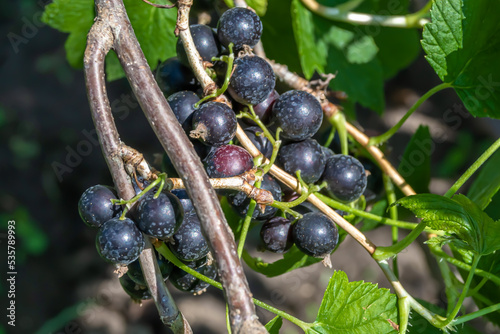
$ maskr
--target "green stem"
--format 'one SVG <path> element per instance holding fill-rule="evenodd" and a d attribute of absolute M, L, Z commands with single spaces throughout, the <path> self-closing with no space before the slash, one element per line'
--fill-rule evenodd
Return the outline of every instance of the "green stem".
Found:
<path fill-rule="evenodd" d="M 398 220 L 398 213 L 396 205 L 392 205 L 397 200 L 393 184 L 389 176 L 384 173 L 383 176 L 383 180 L 387 198 L 389 209 L 390 218 L 394 220 Z M 398 243 L 399 238 L 398 227 L 396 226 L 392 226 L 391 229 L 392 244 L 395 245 Z M 399 273 L 397 260 L 397 256 L 394 256 L 393 261 L 393 269 L 396 277 L 399 277 Z"/>
<path fill-rule="evenodd" d="M 473 262 L 462 291 L 458 301 L 457 302 L 454 309 L 453 310 L 447 317 L 445 321 L 441 323 L 441 327 L 445 327 L 449 325 L 454 319 L 458 313 L 459 312 L 464 300 L 467 296 L 470 284 L 474 275 L 475 270 L 479 261 L 481 257 L 481 255 L 477 255 L 475 256 L 474 257 Z"/>
<path fill-rule="evenodd" d="M 481 155 L 453 185 L 444 195 L 446 197 L 451 198 L 462 186 L 466 182 L 482 165 L 500 146 L 500 137 Z"/>
<path fill-rule="evenodd" d="M 431 251 L 437 256 L 442 258 L 448 262 L 456 267 L 469 271 L 471 270 L 471 266 L 449 255 L 440 249 L 436 247 L 430 247 Z M 487 278 L 494 283 L 500 286 L 500 277 L 493 274 L 487 271 L 480 269 L 475 269 L 475 275 L 482 277 Z"/>
<path fill-rule="evenodd" d="M 336 129 L 333 125 L 330 131 L 329 135 L 324 145 L 322 146 L 326 147 L 329 147 L 333 141 L 335 135 Z"/>
<path fill-rule="evenodd" d="M 199 273 L 185 264 L 178 260 L 175 256 L 163 242 L 160 246 L 156 247 L 156 250 L 165 258 L 171 262 L 176 266 L 195 277 L 215 287 L 220 290 L 223 290 L 222 284 L 214 280 Z M 253 298 L 253 301 L 256 305 L 265 309 L 288 320 L 296 325 L 305 331 L 312 326 L 310 324 L 300 320 L 285 312 L 275 308 L 263 302 Z"/>
<path fill-rule="evenodd" d="M 254 210 L 255 210 L 256 206 L 256 201 L 252 199 L 251 198 L 250 203 L 248 209 L 242 228 L 240 235 L 240 237 L 237 250 L 238 256 L 240 259 L 243 252 L 244 247 L 247 235 L 251 222 Z"/>
<path fill-rule="evenodd" d="M 420 105 L 433 95 L 438 92 L 444 89 L 451 87 L 451 83 L 443 83 L 436 86 L 431 89 L 418 99 L 415 103 L 407 112 L 401 119 L 399 122 L 386 132 L 378 136 L 370 138 L 369 145 L 379 145 L 385 142 L 391 138 L 401 127 L 410 116 L 417 110 Z"/>
<path fill-rule="evenodd" d="M 337 112 L 334 116 L 330 117 L 330 120 L 331 124 L 335 127 L 339 134 L 339 136 L 341 147 L 341 153 L 345 155 L 349 155 L 348 148 L 348 137 L 346 127 L 346 122 L 344 114 L 340 112 Z"/>
<path fill-rule="evenodd" d="M 416 19 L 416 13 L 405 15 L 372 15 L 364 13 L 360 13 L 347 11 L 342 7 L 327 7 L 318 3 L 314 0 L 302 0 L 302 3 L 311 11 L 317 15 L 333 21 L 344 22 L 357 25 L 373 25 L 403 28 L 421 28 L 429 21 L 422 18 Z"/>
<path fill-rule="evenodd" d="M 266 137 L 271 143 L 274 147 L 275 141 L 275 139 L 267 128 L 263 123 L 260 118 L 256 115 L 252 105 L 247 105 L 247 107 L 248 107 L 252 117 L 248 117 L 251 119 L 261 128 L 263 132 Z"/>
<path fill-rule="evenodd" d="M 229 308 L 227 302 L 226 305 L 226 325 L 228 333 L 229 334 L 233 333 L 232 332 L 231 329 L 231 325 L 229 315 Z"/>
<path fill-rule="evenodd" d="M 208 100 L 224 94 L 227 89 L 229 85 L 231 74 L 232 74 L 234 58 L 233 47 L 233 43 L 230 43 L 228 47 L 229 51 L 229 55 L 227 58 L 227 67 L 223 85 L 220 89 L 216 90 L 215 92 L 204 97 L 194 105 L 195 109 L 196 109 L 204 102 Z"/>
<path fill-rule="evenodd" d="M 424 231 L 426 224 L 425 222 L 420 222 L 407 236 L 400 241 L 395 244 L 391 246 L 385 247 L 377 247 L 373 255 L 372 256 L 375 260 L 379 261 L 387 259 L 393 256 L 395 256 L 407 247 Z"/>
<path fill-rule="evenodd" d="M 263 168 L 263 174 L 267 174 L 275 162 L 276 161 L 279 150 L 280 147 L 282 142 L 278 139 L 279 137 L 279 133 L 281 130 L 281 128 L 278 128 L 277 131 L 277 139 L 273 145 L 273 149 L 271 157 L 268 164 L 266 164 Z"/>
<path fill-rule="evenodd" d="M 382 223 L 386 225 L 395 226 L 406 229 L 414 229 L 420 224 L 401 221 L 379 216 L 362 210 L 357 209 L 336 201 L 320 193 L 315 193 L 315 196 L 329 206 L 335 209 L 345 211 L 347 212 L 363 218 L 373 220 Z M 445 234 L 441 231 L 437 231 L 430 229 L 426 227 L 425 231 L 430 233 L 434 233 L 438 235 L 442 235 Z"/>
<path fill-rule="evenodd" d="M 452 277 L 452 273 L 447 263 L 438 258 L 437 263 L 444 281 L 445 287 L 445 293 L 447 297 L 447 313 L 451 312 L 451 308 L 455 303 L 458 298 L 458 291 L 455 289 Z M 437 247 L 430 245 L 431 253 L 433 248 L 439 249 Z"/>
<path fill-rule="evenodd" d="M 500 303 L 498 303 L 477 311 L 468 314 L 457 318 L 451 323 L 453 326 L 464 323 L 471 320 L 496 311 L 500 310 Z"/>

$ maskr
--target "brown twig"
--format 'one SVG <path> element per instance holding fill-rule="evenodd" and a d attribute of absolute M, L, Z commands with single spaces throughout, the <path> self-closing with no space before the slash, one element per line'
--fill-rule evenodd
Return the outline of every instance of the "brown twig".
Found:
<path fill-rule="evenodd" d="M 123 4 L 122 0 L 96 0 L 96 5 L 100 10 L 99 19 L 104 20 L 109 23 L 109 28 L 114 36 L 113 47 L 117 54 L 134 93 L 149 122 L 177 171 L 181 176 L 201 222 L 206 237 L 217 263 L 230 313 L 231 325 L 234 333 L 265 333 L 265 329 L 257 320 L 255 309 L 244 273 L 237 255 L 234 237 L 226 221 L 215 192 L 193 147 L 171 110 L 163 94 L 157 85 L 134 33 Z M 182 39 L 192 39 L 189 32 L 187 20 L 180 20 L 180 35 Z M 179 12 L 187 15 L 191 1 L 179 1 Z M 189 48 L 185 48 L 188 54 L 192 52 Z M 204 87 L 206 90 L 208 85 L 206 81 Z"/>
<path fill-rule="evenodd" d="M 177 4 L 175 3 L 171 5 L 167 5 L 157 4 L 151 2 L 147 0 L 141 0 L 145 3 L 154 7 L 158 8 L 169 9 L 174 8 Z"/>
<path fill-rule="evenodd" d="M 111 111 L 109 100 L 107 96 L 104 79 L 104 58 L 111 48 L 114 40 L 114 36 L 106 18 L 111 13 L 97 3 L 98 17 L 89 33 L 84 59 L 84 71 L 88 97 L 94 123 L 102 150 L 119 196 L 125 199 L 131 199 L 135 193 L 122 161 L 122 147 Z M 158 310 L 161 320 L 168 326 L 175 330 L 174 332 L 187 334 L 191 333 L 190 325 L 183 318 L 165 285 L 161 276 L 155 257 L 148 246 L 140 255 L 140 262 L 148 285 Z"/>

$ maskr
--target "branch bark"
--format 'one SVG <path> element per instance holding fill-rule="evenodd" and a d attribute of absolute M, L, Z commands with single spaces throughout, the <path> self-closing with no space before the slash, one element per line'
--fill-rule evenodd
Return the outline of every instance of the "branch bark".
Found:
<path fill-rule="evenodd" d="M 153 76 L 133 31 L 124 6 L 122 0 L 95 0 L 98 11 L 98 22 L 105 27 L 106 32 L 113 36 L 112 47 L 116 52 L 134 93 L 156 135 L 173 163 L 177 171 L 181 176 L 201 222 L 206 237 L 217 263 L 230 311 L 231 326 L 234 333 L 266 333 L 265 328 L 258 322 L 247 281 L 237 255 L 234 237 L 226 221 L 215 192 L 211 186 L 200 160 L 196 154 L 191 143 L 173 114 L 163 94 L 159 88 Z M 95 85 L 104 86 L 103 82 L 97 81 Z M 103 81 L 104 75 L 102 71 L 99 75 Z"/>
<path fill-rule="evenodd" d="M 106 55 L 112 47 L 114 37 L 108 23 L 102 19 L 103 13 L 103 8 L 97 5 L 98 18 L 89 32 L 84 58 L 84 71 L 88 97 L 94 123 L 99 139 L 103 154 L 111 174 L 117 191 L 120 198 L 129 199 L 136 195 L 125 169 L 122 158 L 122 146 L 111 111 L 109 100 L 107 95 L 104 77 L 104 61 Z M 148 246 L 141 254 L 139 259 L 149 288 L 159 312 L 161 320 L 175 332 L 187 334 L 192 333 L 191 328 L 177 308 L 176 304 L 166 287 L 161 276 L 155 256 L 148 241 Z"/>

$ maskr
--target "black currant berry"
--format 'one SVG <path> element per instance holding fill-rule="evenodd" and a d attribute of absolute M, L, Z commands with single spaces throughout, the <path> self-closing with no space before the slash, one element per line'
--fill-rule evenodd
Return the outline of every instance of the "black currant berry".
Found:
<path fill-rule="evenodd" d="M 236 210 L 241 216 L 246 216 L 250 202 L 250 200 L 243 191 L 238 193 L 229 195 L 230 202 Z M 267 174 L 264 174 L 260 188 L 270 191 L 273 196 L 274 200 L 281 201 L 282 195 L 281 187 L 279 186 L 278 182 L 271 177 Z M 263 214 L 257 207 L 253 213 L 252 218 L 256 220 L 265 220 L 273 217 L 276 213 L 278 209 L 274 207 L 267 205 Z"/>
<path fill-rule="evenodd" d="M 190 30 L 195 46 L 201 57 L 204 61 L 211 62 L 212 58 L 218 56 L 221 50 L 220 44 L 217 38 L 212 30 L 209 26 L 199 24 L 195 24 L 190 26 Z M 180 61 L 186 66 L 190 66 L 188 58 L 181 40 L 179 37 L 176 47 L 177 55 Z"/>
<path fill-rule="evenodd" d="M 364 167 L 358 160 L 351 156 L 339 154 L 335 154 L 332 158 L 328 159 L 326 165 L 322 178 L 322 180 L 326 181 L 326 188 L 331 196 L 343 202 L 351 202 L 357 200 L 362 195 L 366 188 L 367 182 L 367 178 Z"/>
<path fill-rule="evenodd" d="M 263 223 L 260 233 L 261 239 L 266 250 L 277 253 L 283 253 L 290 249 L 293 244 L 292 232 L 292 228 L 291 221 L 285 218 L 279 217 L 275 217 Z"/>
<path fill-rule="evenodd" d="M 172 194 L 176 196 L 179 200 L 181 204 L 184 209 L 185 214 L 186 214 L 194 209 L 192 202 L 188 195 L 186 190 L 184 189 L 176 189 L 171 191 Z"/>
<path fill-rule="evenodd" d="M 244 133 L 245 132 L 250 140 L 256 147 L 266 158 L 270 159 L 273 151 L 273 146 L 271 142 L 267 139 L 263 132 L 261 128 L 257 126 L 252 126 L 244 129 Z"/>
<path fill-rule="evenodd" d="M 298 220 L 293 226 L 292 232 L 293 240 L 298 248 L 303 252 L 308 255 L 316 257 L 323 257 L 331 253 L 337 245 L 339 236 L 337 228 L 334 222 L 327 216 L 321 213 L 305 213 L 302 219 Z"/>
<path fill-rule="evenodd" d="M 174 93 L 183 90 L 196 91 L 199 87 L 198 82 L 195 77 L 190 68 L 183 65 L 178 59 L 174 57 L 165 61 L 159 65 L 156 71 L 156 80 L 160 88 L 167 97 Z"/>
<path fill-rule="evenodd" d="M 132 281 L 139 285 L 146 286 L 147 283 L 144 277 L 143 272 L 138 259 L 128 265 L 128 270 L 126 274 L 129 276 Z M 167 280 L 170 274 L 175 266 L 169 261 L 161 257 L 157 256 L 157 260 L 160 271 L 164 280 Z"/>
<path fill-rule="evenodd" d="M 143 300 L 151 299 L 152 297 L 150 292 L 147 286 L 140 285 L 135 283 L 128 275 L 124 275 L 119 278 L 120 283 L 123 289 L 135 302 L 139 302 Z"/>
<path fill-rule="evenodd" d="M 330 158 L 334 156 L 335 154 L 333 150 L 327 147 L 321 146 L 322 151 L 325 158 L 325 162 Z"/>
<path fill-rule="evenodd" d="M 193 113 L 191 137 L 200 138 L 206 145 L 213 146 L 218 146 L 226 144 L 234 138 L 237 127 L 237 121 L 234 111 L 224 103 L 212 102 L 208 102 L 201 105 L 202 106 Z"/>
<path fill-rule="evenodd" d="M 255 105 L 264 101 L 274 89 L 275 85 L 275 75 L 270 64 L 265 60 L 257 56 L 245 56 L 241 58 L 237 58 L 234 62 L 234 70 L 231 76 L 228 90 L 232 98 L 238 102 L 244 104 L 250 104 Z"/>
<path fill-rule="evenodd" d="M 292 142 L 280 148 L 278 159 L 284 170 L 290 174 L 295 175 L 296 171 L 300 170 L 302 179 L 307 183 L 314 183 L 319 180 L 325 168 L 325 164 L 326 162 L 320 145 L 313 139 L 307 139 L 300 142 Z"/>
<path fill-rule="evenodd" d="M 253 168 L 253 158 L 244 148 L 234 145 L 224 145 L 217 148 L 210 153 L 204 161 L 206 171 L 210 178 L 225 178 L 239 175 Z"/>
<path fill-rule="evenodd" d="M 218 22 L 217 29 L 219 40 L 224 47 L 228 47 L 230 43 L 234 44 L 235 49 L 242 49 L 244 45 L 248 45 L 250 47 L 254 47 L 260 39 L 263 27 L 260 18 L 252 10 L 239 7 L 230 9 L 223 13 Z"/>
<path fill-rule="evenodd" d="M 323 114 L 321 106 L 318 100 L 311 94 L 303 91 L 293 90 L 281 95 L 274 104 L 272 109 L 274 122 L 277 127 L 281 127 L 283 131 L 281 134 L 283 138 L 295 141 L 300 141 L 311 137 L 317 132 L 321 125 L 323 118 Z"/>
<path fill-rule="evenodd" d="M 192 128 L 192 117 L 195 110 L 194 105 L 200 100 L 198 96 L 194 92 L 190 91 L 181 91 L 168 96 L 167 100 L 174 114 L 186 133 L 189 134 Z"/>
<path fill-rule="evenodd" d="M 151 236 L 158 238 L 169 238 L 178 230 L 183 220 L 184 214 L 184 210 L 179 200 L 176 196 L 169 192 L 164 191 L 159 194 L 158 198 L 154 198 L 154 192 L 150 191 L 141 199 L 137 209 L 137 225 L 141 231 Z"/>
<path fill-rule="evenodd" d="M 115 205 L 111 203 L 111 199 L 117 199 L 117 197 L 113 190 L 108 187 L 101 185 L 96 185 L 87 189 L 80 198 L 78 205 L 78 210 L 81 218 L 85 224 L 91 227 L 96 228 L 100 226 L 105 222 L 114 217 L 118 216 L 122 210 L 121 206 Z"/>
<path fill-rule="evenodd" d="M 128 218 L 121 220 L 118 218 L 112 218 L 103 224 L 99 229 L 96 236 L 96 247 L 101 257 L 107 261 L 113 263 L 126 265 L 136 260 L 144 248 L 145 244 L 145 240 L 143 235 L 132 220 Z"/>
<path fill-rule="evenodd" d="M 171 250 L 176 256 L 179 259 L 183 261 L 195 261 L 207 255 L 209 250 L 208 245 L 203 235 L 200 222 L 196 214 L 192 211 L 186 215 L 178 231 L 172 236 L 171 241 L 168 245 Z"/>
<path fill-rule="evenodd" d="M 207 288 L 209 284 L 197 278 L 177 267 L 172 271 L 169 281 L 179 290 L 186 292 L 195 293 L 202 291 Z M 188 267 L 192 268 L 199 273 L 212 279 L 215 279 L 217 275 L 216 267 L 212 264 L 208 265 L 205 258 L 200 261 L 195 261 L 186 263 Z M 198 264 L 201 262 L 203 264 Z"/>

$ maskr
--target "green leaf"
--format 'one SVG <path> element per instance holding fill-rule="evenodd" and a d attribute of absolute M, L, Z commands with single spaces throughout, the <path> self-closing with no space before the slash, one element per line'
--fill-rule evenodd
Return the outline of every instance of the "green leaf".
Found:
<path fill-rule="evenodd" d="M 428 126 L 423 126 L 421 125 L 412 137 L 405 150 L 398 167 L 398 171 L 413 188 L 418 193 L 428 193 L 431 174 L 431 162 L 430 155 L 433 151 L 435 145 L 431 137 Z"/>
<path fill-rule="evenodd" d="M 271 263 L 267 263 L 258 258 L 254 258 L 245 251 L 242 256 L 246 264 L 253 270 L 269 277 L 275 277 L 291 271 L 295 269 L 308 266 L 320 262 L 322 259 L 309 256 L 303 253 L 294 245 L 290 250 L 283 255 L 283 259 Z"/>
<path fill-rule="evenodd" d="M 493 197 L 500 189 L 500 174 L 498 171 L 498 166 L 500 166 L 500 151 L 498 151 L 483 165 L 480 172 L 468 191 L 467 196 L 483 210 L 489 205 Z"/>
<path fill-rule="evenodd" d="M 283 320 L 282 319 L 280 316 L 277 316 L 274 318 L 265 325 L 266 330 L 270 333 L 268 334 L 279 334 L 279 329 L 281 328 Z"/>
<path fill-rule="evenodd" d="M 154 69 L 159 62 L 176 55 L 175 46 L 176 38 L 173 33 L 176 21 L 176 9 L 167 10 L 153 7 L 140 1 L 130 0 L 124 0 L 125 6 L 135 33 L 150 67 Z M 94 0 L 56 0 L 47 6 L 41 20 L 50 26 L 63 32 L 69 33 L 65 46 L 68 61 L 74 68 L 82 68 L 87 35 L 94 21 Z M 116 55 L 111 54 L 106 57 L 106 71 L 108 80 L 114 80 L 123 77 L 124 73 Z"/>
<path fill-rule="evenodd" d="M 229 203 L 229 202 L 225 196 L 223 197 L 222 197 L 220 201 L 221 207 L 228 223 L 236 239 L 240 236 L 243 223 L 244 219 L 237 213 Z"/>
<path fill-rule="evenodd" d="M 478 255 L 486 255 L 496 250 L 500 249 L 500 221 L 494 221 L 486 214 L 473 202 L 463 195 L 457 195 L 450 199 L 442 196 L 431 194 L 419 194 L 400 199 L 396 203 L 412 211 L 418 217 L 429 224 L 431 228 L 448 232 L 457 239 L 450 240 L 460 247 L 475 251 Z"/>
<path fill-rule="evenodd" d="M 279 63 L 287 65 L 290 71 L 300 73 L 301 69 L 295 40 L 293 34 L 289 33 L 293 30 L 292 25 L 291 13 L 291 1 L 287 0 L 273 0 L 268 3 L 266 15 L 261 18 L 263 25 L 263 32 L 261 40 L 265 49 L 267 58 L 274 60 Z"/>
<path fill-rule="evenodd" d="M 497 37 L 500 33 L 500 23 L 496 15 L 500 10 L 500 1 L 478 1 L 444 0 L 442 1 L 434 1 L 431 12 L 432 22 L 424 26 L 422 45 L 427 54 L 427 59 L 443 82 L 451 83 L 466 107 L 472 115 L 482 117 L 486 116 L 500 118 L 500 65 L 497 61 L 500 57 L 500 41 Z"/>
<path fill-rule="evenodd" d="M 313 14 L 302 4 L 300 0 L 292 0 L 291 12 L 292 16 L 293 29 L 303 72 L 307 79 L 311 78 L 315 71 L 322 73 L 324 73 L 324 66 L 326 62 L 327 50 L 327 46 L 324 40 L 315 38 L 315 24 L 313 20 Z"/>
<path fill-rule="evenodd" d="M 346 274 L 341 271 L 336 271 L 331 278 L 320 307 L 317 318 L 310 330 L 305 333 L 329 333 L 350 334 L 375 333 L 379 334 L 388 333 L 396 333 L 390 322 L 397 323 L 397 297 L 387 289 L 378 288 L 377 284 L 367 283 L 361 281 L 353 282 L 349 282 Z"/>
<path fill-rule="evenodd" d="M 266 13 L 268 5 L 268 1 L 266 0 L 247 0 L 246 2 L 248 6 L 254 9 L 259 16 L 264 16 Z"/>
<path fill-rule="evenodd" d="M 387 201 L 386 199 L 382 199 L 374 204 L 373 205 L 370 211 L 370 213 L 374 214 L 378 216 L 383 216 L 386 214 L 387 206 Z M 361 229 L 362 232 L 372 230 L 376 227 L 381 224 L 380 222 L 368 219 L 363 219 L 363 225 Z"/>

